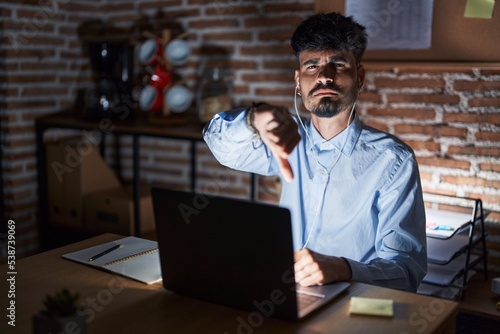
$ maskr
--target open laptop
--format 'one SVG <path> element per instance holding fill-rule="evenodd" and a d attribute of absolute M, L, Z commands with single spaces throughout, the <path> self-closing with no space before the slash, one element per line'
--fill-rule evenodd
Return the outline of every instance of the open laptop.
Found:
<path fill-rule="evenodd" d="M 267 317 L 272 316 L 289 319 L 300 319 L 330 301 L 348 288 L 349 283 L 341 282 L 322 286 L 306 287 L 297 286 L 294 280 L 294 263 L 290 214 L 289 210 L 278 206 L 222 197 L 170 190 L 158 188 L 152 188 L 152 197 L 164 288 L 183 295 L 249 311 L 256 311 Z"/>

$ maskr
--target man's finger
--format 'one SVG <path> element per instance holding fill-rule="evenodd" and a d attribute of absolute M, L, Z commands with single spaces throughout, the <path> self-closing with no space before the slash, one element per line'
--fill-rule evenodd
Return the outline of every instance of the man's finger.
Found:
<path fill-rule="evenodd" d="M 284 179 L 288 182 L 292 182 L 294 177 L 292 169 L 288 159 L 277 157 L 280 169 Z"/>

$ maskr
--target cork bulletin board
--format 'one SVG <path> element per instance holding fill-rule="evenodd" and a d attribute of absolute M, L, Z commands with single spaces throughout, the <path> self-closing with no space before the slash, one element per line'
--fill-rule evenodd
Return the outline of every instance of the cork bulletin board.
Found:
<path fill-rule="evenodd" d="M 432 20 L 432 28 L 431 47 L 427 49 L 406 50 L 402 49 L 367 50 L 363 60 L 382 61 L 386 60 L 401 61 L 433 61 L 466 62 L 500 62 L 500 1 L 496 1 L 493 11 L 492 19 L 463 17 L 468 0 L 434 0 L 434 4 Z M 345 0 L 315 0 L 315 12 L 336 12 L 345 13 Z"/>

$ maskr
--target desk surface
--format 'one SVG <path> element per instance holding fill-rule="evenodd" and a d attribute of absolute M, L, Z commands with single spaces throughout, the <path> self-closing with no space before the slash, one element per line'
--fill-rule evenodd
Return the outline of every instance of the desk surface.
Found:
<path fill-rule="evenodd" d="M 240 333 L 248 332 L 238 326 L 242 320 L 247 321 L 250 313 L 181 296 L 164 290 L 161 284 L 147 285 L 60 258 L 62 254 L 114 240 L 122 236 L 106 234 L 94 238 L 20 260 L 16 264 L 16 328 L 8 327 L 5 315 L 7 297 L 1 297 L 2 320 L 0 326 L 0 333 L 32 333 L 31 316 L 42 308 L 42 300 L 46 294 L 66 288 L 79 293 L 82 301 L 88 308 L 87 313 L 88 333 L 154 333 L 158 332 L 173 333 Z M 455 317 L 458 312 L 458 303 L 446 300 L 357 283 L 353 283 L 347 292 L 306 319 L 298 322 L 291 322 L 273 318 L 266 318 L 260 326 L 251 329 L 253 333 L 293 333 L 310 334 L 330 332 L 371 333 L 454 333 Z M 349 315 L 349 301 L 351 296 L 389 298 L 394 300 L 394 318 L 388 318 L 369 316 Z M 4 296 L 7 292 L 6 280 L 2 279 L 0 285 Z M 8 271 L 6 265 L 1 265 L 1 270 L 5 275 Z"/>

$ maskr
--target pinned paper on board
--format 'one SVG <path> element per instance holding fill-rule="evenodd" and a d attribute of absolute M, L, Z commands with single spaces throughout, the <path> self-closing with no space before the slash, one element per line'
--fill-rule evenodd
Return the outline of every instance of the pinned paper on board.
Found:
<path fill-rule="evenodd" d="M 495 4 L 495 0 L 467 0 L 466 6 L 465 8 L 464 17 L 469 18 L 476 18 L 491 19 L 493 16 L 493 12 Z"/>
<path fill-rule="evenodd" d="M 367 0 L 346 0 L 345 5 L 345 12 L 346 16 L 353 16 L 356 21 L 366 27 L 366 31 L 368 35 L 368 43 L 367 50 L 402 49 L 429 49 L 431 46 L 433 9 L 434 5 L 434 0 L 422 0 L 418 1 L 406 0 L 395 1 L 377 0 L 365 1 Z"/>

